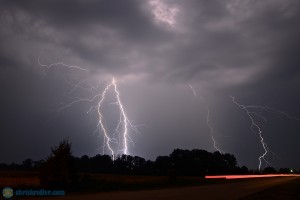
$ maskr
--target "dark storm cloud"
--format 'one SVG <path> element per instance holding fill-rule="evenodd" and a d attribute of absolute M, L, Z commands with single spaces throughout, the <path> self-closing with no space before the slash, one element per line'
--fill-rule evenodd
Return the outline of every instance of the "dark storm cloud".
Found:
<path fill-rule="evenodd" d="M 127 111 L 140 122 L 148 125 L 142 128 L 142 136 L 133 136 L 136 141 L 134 152 L 139 155 L 152 158 L 160 154 L 166 154 L 174 148 L 205 148 L 213 151 L 205 122 L 206 106 L 210 105 L 221 145 L 225 149 L 237 155 L 241 163 L 256 167 L 254 161 L 261 151 L 259 144 L 250 159 L 251 146 L 256 145 L 251 133 L 244 136 L 241 132 L 248 130 L 249 121 L 230 101 L 228 95 L 235 95 L 242 103 L 272 105 L 299 117 L 299 72 L 300 29 L 298 25 L 300 17 L 300 3 L 296 0 L 269 0 L 263 1 L 241 0 L 187 0 L 143 1 L 135 0 L 67 1 L 36 1 L 0 0 L 0 56 L 1 86 L 2 94 L 7 98 L 1 98 L 2 120 L 6 124 L 2 128 L 2 138 L 14 141 L 12 146 L 22 143 L 24 149 L 32 144 L 29 138 L 47 136 L 48 142 L 42 140 L 40 148 L 52 146 L 57 141 L 67 136 L 74 140 L 75 152 L 80 155 L 84 153 L 93 154 L 97 153 L 95 141 L 91 142 L 93 128 L 80 113 L 87 108 L 84 104 L 65 112 L 48 125 L 32 122 L 50 118 L 52 111 L 60 107 L 59 103 L 70 100 L 61 96 L 71 88 L 64 79 L 75 82 L 88 77 L 105 81 L 113 75 L 121 81 L 122 98 L 126 103 Z M 90 74 L 82 74 L 57 68 L 46 70 L 38 65 L 38 58 L 43 65 L 61 61 L 65 63 L 84 67 L 90 70 Z M 283 150 L 279 147 L 282 132 L 271 129 L 275 136 L 266 141 L 280 154 L 285 155 L 291 150 Z M 295 147 L 297 125 L 285 123 L 282 129 L 288 130 L 292 141 L 290 146 Z M 4 160 L 10 161 L 32 155 L 40 156 L 30 152 L 25 155 L 3 156 Z M 186 84 L 192 83 L 202 100 L 197 97 L 193 100 L 193 95 Z M 238 141 L 246 137 L 252 143 L 244 146 Z M 27 118 L 19 128 L 14 125 L 23 118 Z M 290 160 L 291 165 L 300 167 L 299 163 Z M 243 118 L 244 123 L 234 123 Z M 77 91 L 74 96 L 84 94 Z M 11 149 L 6 144 L 4 149 Z M 277 119 L 277 123 L 284 123 Z"/>
<path fill-rule="evenodd" d="M 165 30 L 165 27 L 155 24 L 149 8 L 145 1 L 92 1 L 88 3 L 80 1 L 31 1 L 27 2 L 11 1 L 2 1 L 2 23 L 11 29 L 8 37 L 12 40 L 20 40 L 26 44 L 17 47 L 22 50 L 28 47 L 32 54 L 40 54 L 44 57 L 49 57 L 60 58 L 64 56 L 71 60 L 77 58 L 83 63 L 87 63 L 102 69 L 113 70 L 116 74 L 119 68 L 123 74 L 135 72 L 129 71 L 134 63 L 144 63 L 139 65 L 147 74 L 177 80 L 204 79 L 209 74 L 218 74 L 212 79 L 218 79 L 221 73 L 227 81 L 225 70 L 233 70 L 229 74 L 230 78 L 235 72 L 246 78 L 248 74 L 267 74 L 270 70 L 277 71 L 281 67 L 274 64 L 274 57 L 283 52 L 292 51 L 289 46 L 293 45 L 297 48 L 297 41 L 290 41 L 291 37 L 295 38 L 298 32 L 296 23 L 300 15 L 297 11 L 298 3 L 294 1 L 284 2 L 276 1 L 256 2 L 220 1 L 172 1 L 166 2 L 178 7 L 179 11 L 176 21 L 175 30 Z M 63 51 L 62 56 L 52 54 L 48 55 L 48 51 L 58 51 Z M 1 47 L 7 48 L 11 43 L 7 43 Z M 289 66 L 285 66 L 285 71 L 289 71 Z M 19 37 L 15 38 L 11 34 L 15 34 Z M 19 51 L 13 47 L 13 51 Z"/>
<path fill-rule="evenodd" d="M 82 63 L 87 63 L 101 69 L 113 70 L 116 68 L 124 68 L 124 62 L 127 68 L 126 64 L 131 62 L 126 58 L 131 51 L 136 51 L 135 46 L 142 44 L 147 45 L 147 43 L 157 43 L 166 36 L 165 31 L 155 26 L 150 16 L 150 12 L 141 1 L 92 1 L 88 4 L 81 1 L 32 1 L 28 2 L 10 1 L 2 1 L 2 23 L 5 27 L 2 32 L 3 48 L 10 46 L 15 53 L 11 55 L 11 59 L 16 59 L 16 55 L 21 52 L 20 57 L 27 57 L 31 54 L 31 56 L 54 59 L 67 59 L 71 60 L 74 58 L 82 59 Z M 25 56 L 23 51 L 27 51 Z"/>
<path fill-rule="evenodd" d="M 16 8 L 36 17 L 36 19 L 45 20 L 52 25 L 62 28 L 68 27 L 75 28 L 79 31 L 77 26 L 84 27 L 88 27 L 93 24 L 100 24 L 105 26 L 114 27 L 122 31 L 135 32 L 146 32 L 146 30 L 141 28 L 144 25 L 151 26 L 151 22 L 145 13 L 142 12 L 141 7 L 141 1 L 126 1 L 128 0 L 120 1 L 91 1 L 88 3 L 79 0 L 77 1 L 38 1 L 35 0 L 24 2 L 16 1 L 8 1 L 4 2 L 4 6 L 13 12 L 16 11 Z"/>
<path fill-rule="evenodd" d="M 227 79 L 225 71 L 233 70 L 228 75 L 230 79 L 235 79 L 232 75 L 241 76 L 245 75 L 245 79 L 237 80 L 242 84 L 248 81 L 255 82 L 261 77 L 270 81 L 275 82 L 282 78 L 284 82 L 289 80 L 284 78 L 285 74 L 290 75 L 291 70 L 298 74 L 298 67 L 299 61 L 296 55 L 299 45 L 299 39 L 296 39 L 300 32 L 296 22 L 299 20 L 299 3 L 295 1 L 266 1 L 263 3 L 259 1 L 244 1 L 243 3 L 238 1 L 188 1 L 182 3 L 183 9 L 188 10 L 189 14 L 184 13 L 180 21 L 185 22 L 181 24 L 187 31 L 186 35 L 182 35 L 181 39 L 170 54 L 168 58 L 176 79 L 186 77 L 190 79 L 194 76 L 198 79 L 205 79 L 209 72 L 218 76 L 214 77 L 219 80 L 222 76 Z M 274 76 L 276 71 L 278 75 Z"/>

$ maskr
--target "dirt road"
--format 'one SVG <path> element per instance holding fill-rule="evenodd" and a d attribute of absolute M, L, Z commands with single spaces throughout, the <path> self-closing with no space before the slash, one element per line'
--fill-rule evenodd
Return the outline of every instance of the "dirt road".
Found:
<path fill-rule="evenodd" d="M 63 200 L 87 200 L 101 199 L 110 200 L 114 199 L 119 200 L 174 200 L 212 199 L 238 199 L 246 196 L 263 190 L 271 187 L 279 185 L 292 180 L 299 179 L 299 177 L 278 177 L 274 178 L 270 178 L 252 179 L 228 183 L 217 184 L 197 186 L 191 187 L 177 188 L 156 190 L 138 191 L 128 191 L 112 192 L 88 194 L 73 196 L 73 195 L 62 197 L 57 197 L 54 199 Z M 49 198 L 43 198 L 45 200 Z"/>

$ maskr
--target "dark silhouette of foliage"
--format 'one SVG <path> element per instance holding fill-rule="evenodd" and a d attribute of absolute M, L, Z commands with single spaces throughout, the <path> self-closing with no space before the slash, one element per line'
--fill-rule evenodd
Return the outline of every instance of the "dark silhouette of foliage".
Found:
<path fill-rule="evenodd" d="M 273 173 L 271 174 L 277 173 L 276 169 L 272 167 L 266 167 L 265 169 L 264 167 L 263 173 L 269 174 Z"/>
<path fill-rule="evenodd" d="M 278 172 L 284 174 L 292 173 L 290 172 L 292 171 L 288 168 L 280 168 Z"/>
<path fill-rule="evenodd" d="M 46 188 L 54 188 L 70 190 L 71 188 L 75 186 L 76 179 L 76 175 L 74 161 L 71 150 L 71 144 L 67 140 L 63 140 L 63 141 L 59 143 L 59 146 L 51 149 L 52 153 L 51 154 L 43 165 L 40 172 L 40 178 L 41 186 L 45 187 Z"/>
<path fill-rule="evenodd" d="M 31 170 L 32 169 L 34 164 L 33 160 L 28 158 L 29 159 L 25 159 L 22 163 L 22 166 L 21 164 L 22 169 L 27 170 Z"/>
<path fill-rule="evenodd" d="M 171 165 L 171 161 L 169 160 L 171 160 L 169 156 L 158 156 L 155 161 L 154 164 L 156 170 L 159 175 L 163 175 L 167 174 L 168 170 L 169 169 Z"/>
<path fill-rule="evenodd" d="M 249 174 L 249 171 L 247 167 L 245 166 L 243 166 L 239 168 L 238 171 L 240 174 Z"/>
<path fill-rule="evenodd" d="M 238 167 L 236 158 L 231 154 L 222 154 L 216 151 L 212 153 L 207 151 L 198 149 L 190 150 L 176 149 L 168 156 L 158 156 L 155 161 L 147 160 L 138 156 L 124 155 L 118 155 L 114 161 L 110 155 L 98 155 L 91 157 L 85 155 L 79 158 L 73 157 L 71 150 L 71 144 L 66 140 L 59 143 L 59 146 L 51 149 L 51 155 L 45 160 L 34 161 L 30 159 L 25 159 L 21 165 L 13 163 L 9 165 L 7 164 L 0 164 L 0 169 L 5 170 L 39 170 L 41 183 L 43 187 L 52 188 L 59 188 L 72 189 L 76 188 L 76 183 L 80 181 L 77 177 L 76 172 L 85 173 L 107 173 L 116 174 L 139 175 L 160 175 L 169 176 L 170 183 L 175 183 L 178 176 L 191 176 L 204 177 L 205 175 L 246 174 L 277 173 L 276 168 L 268 167 L 262 171 L 254 170 L 249 170 L 246 166 Z M 288 168 L 282 168 L 277 172 L 280 173 L 297 173 L 296 169 L 292 171 Z"/>

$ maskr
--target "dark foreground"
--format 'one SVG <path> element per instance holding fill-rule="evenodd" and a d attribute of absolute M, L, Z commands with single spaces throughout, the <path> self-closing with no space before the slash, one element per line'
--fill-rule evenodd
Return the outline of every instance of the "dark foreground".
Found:
<path fill-rule="evenodd" d="M 299 190 L 295 190 L 298 188 L 293 188 L 293 191 L 289 191 L 287 195 L 284 191 L 283 191 L 276 196 L 276 192 L 280 191 L 286 187 L 286 190 L 291 184 L 295 183 L 292 187 L 299 187 L 300 177 L 277 177 L 275 178 L 269 178 L 253 179 L 238 181 L 230 181 L 218 184 L 207 185 L 188 187 L 156 190 L 138 191 L 130 191 L 108 192 L 88 194 L 74 195 L 68 195 L 64 197 L 48 198 L 43 198 L 44 200 L 48 199 L 75 200 L 84 200 L 103 199 L 107 200 L 111 199 L 124 200 L 173 200 L 190 199 L 188 200 L 199 199 L 266 199 L 262 196 L 268 197 L 271 192 L 271 199 L 297 199 L 297 191 L 299 194 Z"/>

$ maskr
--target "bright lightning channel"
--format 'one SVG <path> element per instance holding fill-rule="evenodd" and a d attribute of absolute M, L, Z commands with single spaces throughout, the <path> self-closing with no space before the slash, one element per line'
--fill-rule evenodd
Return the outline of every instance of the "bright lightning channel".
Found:
<path fill-rule="evenodd" d="M 269 152 L 278 157 L 271 149 L 269 149 L 267 145 L 264 141 L 264 139 L 262 135 L 262 131 L 258 124 L 258 123 L 254 118 L 255 116 L 265 121 L 267 121 L 267 119 L 263 116 L 255 112 L 248 110 L 251 109 L 260 109 L 270 113 L 281 115 L 286 117 L 286 118 L 300 122 L 300 119 L 293 116 L 283 111 L 276 109 L 272 107 L 267 106 L 251 105 L 242 105 L 236 102 L 234 97 L 230 96 L 232 99 L 233 103 L 237 105 L 240 109 L 245 110 L 246 113 L 250 119 L 252 123 L 251 126 L 251 131 L 255 133 L 255 131 L 253 128 L 254 126 L 258 130 L 258 134 L 260 138 L 260 141 L 265 151 L 264 152 L 259 158 L 259 170 L 261 167 L 261 161 L 264 160 L 267 164 L 271 165 L 266 161 L 265 157 L 267 154 Z"/>
<path fill-rule="evenodd" d="M 220 149 L 220 148 L 217 147 L 216 141 L 214 137 L 214 136 L 213 132 L 214 134 L 213 128 L 211 124 L 210 117 L 210 110 L 208 106 L 206 106 L 207 113 L 206 118 L 206 123 L 210 131 L 210 136 L 213 142 L 213 146 L 218 152 L 222 154 L 223 153 Z M 188 84 L 189 87 L 192 91 L 194 96 L 197 97 L 197 94 L 195 88 L 190 84 Z"/>
<path fill-rule="evenodd" d="M 241 110 L 244 110 L 250 119 L 251 121 L 251 131 L 255 133 L 255 131 L 253 128 L 254 126 L 257 130 L 257 132 L 259 136 L 260 140 L 260 142 L 264 150 L 263 154 L 258 158 L 259 162 L 258 169 L 261 170 L 262 160 L 264 160 L 266 164 L 270 165 L 270 164 L 265 158 L 265 157 L 268 153 L 268 147 L 264 140 L 263 136 L 262 135 L 262 131 L 258 123 L 255 119 L 254 116 L 258 116 L 262 118 L 261 115 L 258 114 L 254 112 L 249 110 L 249 108 L 253 108 L 253 106 L 249 106 L 240 104 L 237 102 L 233 96 L 230 96 L 230 98 L 232 98 L 233 103 L 237 105 Z"/>
<path fill-rule="evenodd" d="M 223 152 L 217 147 L 213 132 L 213 128 L 210 121 L 210 110 L 207 106 L 207 112 L 206 121 L 208 128 L 209 126 L 210 131 L 210 135 L 213 142 L 213 145 L 216 150 L 220 153 L 222 154 Z"/>
<path fill-rule="evenodd" d="M 45 68 L 49 69 L 53 67 L 61 65 L 62 66 L 69 68 L 77 69 L 81 70 L 86 71 L 88 72 L 89 70 L 78 66 L 68 65 L 62 62 L 53 63 L 49 65 L 42 64 L 39 59 L 38 57 L 38 64 L 43 67 L 47 67 Z"/>
<path fill-rule="evenodd" d="M 87 98 L 73 97 L 73 101 L 60 108 L 58 111 L 58 113 L 72 106 L 77 103 L 84 102 L 88 102 L 92 103 L 100 99 L 97 104 L 89 108 L 88 113 L 96 112 L 98 116 L 98 120 L 97 127 L 95 132 L 100 131 L 103 133 L 103 146 L 100 148 L 103 148 L 103 154 L 105 154 L 105 147 L 107 147 L 111 155 L 113 160 L 115 160 L 115 156 L 122 154 L 128 155 L 129 153 L 128 146 L 128 142 L 130 142 L 134 145 L 133 141 L 129 135 L 129 127 L 138 134 L 139 132 L 136 126 L 134 126 L 127 116 L 123 105 L 120 98 L 120 92 L 118 91 L 117 82 L 113 77 L 112 81 L 107 85 L 102 93 L 98 93 L 94 94 L 94 91 L 98 90 L 99 84 L 95 87 L 86 88 L 80 85 L 87 81 L 85 80 L 81 81 L 73 85 L 73 88 L 68 92 L 64 94 L 71 95 L 77 88 L 92 92 L 93 96 L 91 98 Z M 117 101 L 111 104 L 117 105 L 119 108 L 119 120 L 113 134 L 109 133 L 108 129 L 106 128 L 104 123 L 105 119 L 101 111 L 102 106 L 103 108 L 103 103 L 106 98 L 106 94 L 112 87 Z M 49 65 L 42 64 L 38 58 L 38 62 L 40 66 L 48 68 L 48 69 L 57 66 L 61 66 L 66 67 L 72 69 L 77 69 L 85 71 L 89 71 L 86 69 L 81 67 L 69 65 L 65 64 L 62 62 L 53 63 Z M 115 150 L 112 146 L 112 142 L 118 144 L 119 149 Z M 118 139 L 115 138 L 115 136 L 118 132 Z"/>
<path fill-rule="evenodd" d="M 112 155 L 114 160 L 116 154 L 110 145 L 110 142 L 114 141 L 115 139 L 114 137 L 113 139 L 108 136 L 108 132 L 105 127 L 103 121 L 103 116 L 101 112 L 101 107 L 105 98 L 107 91 L 112 87 L 113 87 L 117 100 L 116 105 L 118 105 L 120 110 L 120 116 L 118 124 L 115 130 L 115 133 L 119 132 L 119 128 L 122 123 L 123 125 L 123 131 L 122 136 L 123 142 L 122 146 L 123 146 L 122 150 L 121 150 L 123 154 L 129 154 L 128 149 L 128 140 L 132 141 L 133 140 L 129 139 L 128 132 L 128 125 L 130 125 L 133 127 L 128 118 L 125 112 L 123 104 L 121 102 L 120 98 L 120 94 L 117 88 L 116 82 L 114 78 L 113 78 L 110 84 L 106 86 L 101 96 L 101 100 L 99 102 L 97 106 L 97 110 L 99 117 L 98 127 L 100 126 L 106 140 L 106 144 Z"/>

